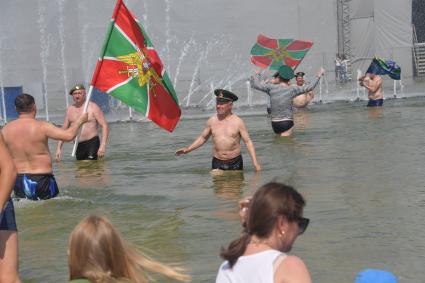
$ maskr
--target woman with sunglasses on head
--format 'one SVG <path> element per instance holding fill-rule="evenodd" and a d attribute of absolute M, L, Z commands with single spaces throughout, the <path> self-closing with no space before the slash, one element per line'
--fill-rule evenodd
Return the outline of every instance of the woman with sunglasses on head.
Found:
<path fill-rule="evenodd" d="M 226 249 L 222 249 L 221 255 L 226 261 L 221 265 L 216 279 L 216 283 L 255 283 L 259 282 L 270 283 L 311 283 L 311 277 L 303 261 L 295 255 L 286 255 L 291 249 L 296 238 L 306 230 L 309 220 L 303 217 L 304 199 L 294 188 L 280 183 L 271 182 L 261 187 L 250 200 L 241 203 L 242 214 L 244 230 L 241 236 L 237 239 L 232 241 Z"/>

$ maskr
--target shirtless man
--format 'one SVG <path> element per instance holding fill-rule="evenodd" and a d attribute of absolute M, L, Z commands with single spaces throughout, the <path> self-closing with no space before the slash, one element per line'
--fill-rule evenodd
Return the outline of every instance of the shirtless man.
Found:
<path fill-rule="evenodd" d="M 11 196 L 11 192 L 15 183 L 16 175 L 17 172 L 12 159 L 3 139 L 1 132 L 0 134 L 0 215 L 0 282 L 11 282 L 16 283 L 21 282 L 18 273 L 18 242 L 17 231 L 14 208 Z"/>
<path fill-rule="evenodd" d="M 217 114 L 211 117 L 207 122 L 205 128 L 199 137 L 188 147 L 183 148 L 176 151 L 176 155 L 186 154 L 200 147 L 212 136 L 213 142 L 213 150 L 212 169 L 227 170 L 243 170 L 243 160 L 241 154 L 240 139 L 244 141 L 256 171 L 260 171 L 261 168 L 257 160 L 254 146 L 250 138 L 243 120 L 236 115 L 232 113 L 233 102 L 239 98 L 230 91 L 220 89 L 216 89 L 214 92 L 217 97 L 216 102 L 216 108 Z"/>
<path fill-rule="evenodd" d="M 369 107 L 373 107 L 382 106 L 383 104 L 383 97 L 384 95 L 382 87 L 382 81 L 383 83 L 381 76 L 369 73 L 367 73 L 367 74 L 359 78 L 359 85 L 365 87 L 368 91 L 368 95 L 369 101 L 367 105 Z"/>
<path fill-rule="evenodd" d="M 103 157 L 105 153 L 107 139 L 109 130 L 107 122 L 102 111 L 98 105 L 93 102 L 89 102 L 87 111 L 89 116 L 88 121 L 82 129 L 76 153 L 76 160 L 96 160 Z M 76 122 L 83 112 L 86 99 L 86 94 L 84 86 L 80 84 L 78 84 L 72 88 L 69 93 L 72 97 L 74 101 L 74 104 L 68 107 L 62 128 L 66 129 Z M 62 146 L 64 141 L 58 141 L 55 157 L 56 161 L 60 161 Z M 102 129 L 102 140 L 100 141 L 98 133 L 98 124 Z"/>
<path fill-rule="evenodd" d="M 311 91 L 297 96 L 293 98 L 293 106 L 297 108 L 305 108 L 314 98 L 314 93 L 315 92 Z M 298 72 L 295 74 L 296 84 L 297 86 L 301 87 L 305 85 L 304 77 L 305 73 L 303 72 Z"/>
<path fill-rule="evenodd" d="M 33 200 L 47 199 L 55 197 L 59 191 L 54 177 L 52 173 L 52 162 L 48 146 L 48 139 L 51 138 L 57 140 L 71 141 L 77 135 L 79 127 L 87 121 L 87 114 L 83 115 L 69 128 L 65 130 L 57 127 L 50 123 L 43 121 L 37 121 L 35 118 L 37 110 L 34 99 L 31 95 L 23 93 L 15 98 L 15 105 L 19 118 L 7 124 L 2 130 L 3 137 L 11 155 L 18 172 L 14 189 L 15 196 L 21 198 L 27 198 Z"/>

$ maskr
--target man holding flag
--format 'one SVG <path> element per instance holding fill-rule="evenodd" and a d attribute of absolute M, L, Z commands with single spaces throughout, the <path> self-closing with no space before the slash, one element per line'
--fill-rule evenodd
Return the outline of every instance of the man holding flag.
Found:
<path fill-rule="evenodd" d="M 368 102 L 367 107 L 378 107 L 383 105 L 383 99 L 384 95 L 382 87 L 382 77 L 371 73 L 367 73 L 367 74 L 359 78 L 359 85 L 365 87 L 368 91 L 368 97 L 369 101 Z"/>
<path fill-rule="evenodd" d="M 104 156 L 105 152 L 109 129 L 108 124 L 100 107 L 95 102 L 89 102 L 87 111 L 88 113 L 88 121 L 82 129 L 76 153 L 76 160 L 95 160 Z M 74 101 L 74 104 L 68 107 L 62 129 L 68 129 L 70 125 L 76 122 L 83 112 L 83 106 L 86 100 L 86 95 L 84 86 L 81 84 L 77 84 L 71 89 L 69 93 L 72 97 Z M 57 147 L 55 157 L 56 161 L 60 160 L 63 141 L 59 141 Z M 98 132 L 98 128 L 99 124 L 102 130 L 102 138 L 100 142 Z"/>
<path fill-rule="evenodd" d="M 380 75 L 386 75 L 390 76 L 393 80 L 401 80 L 401 69 L 394 61 L 390 60 L 384 60 L 380 58 L 375 57 L 372 61 L 364 76 L 359 78 L 359 84 L 367 89 L 369 93 L 368 94 L 369 101 L 367 105 L 369 107 L 375 107 L 383 105 L 383 99 L 384 95 L 383 91 L 382 86 L 383 81 Z"/>

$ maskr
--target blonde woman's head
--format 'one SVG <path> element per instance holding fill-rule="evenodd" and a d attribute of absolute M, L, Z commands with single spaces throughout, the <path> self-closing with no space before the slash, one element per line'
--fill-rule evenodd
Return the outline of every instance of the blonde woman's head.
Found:
<path fill-rule="evenodd" d="M 106 217 L 92 215 L 85 218 L 75 227 L 70 236 L 69 243 L 69 271 L 71 280 L 85 278 L 94 283 L 113 282 L 121 281 L 128 282 L 141 283 L 148 282 L 146 271 L 156 272 L 177 280 L 186 282 L 190 281 L 190 276 L 183 274 L 182 269 L 169 267 L 159 262 L 151 260 L 127 247 L 120 234 Z"/>

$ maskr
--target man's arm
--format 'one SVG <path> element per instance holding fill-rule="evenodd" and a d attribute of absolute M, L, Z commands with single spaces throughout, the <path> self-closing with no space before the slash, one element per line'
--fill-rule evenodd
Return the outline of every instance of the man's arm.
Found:
<path fill-rule="evenodd" d="M 10 197 L 15 181 L 17 173 L 13 160 L 7 148 L 2 135 L 0 132 L 0 157 L 1 155 L 0 162 L 0 214 L 3 212 L 4 206 L 7 201 Z"/>
<path fill-rule="evenodd" d="M 382 85 L 382 78 L 380 77 L 376 77 L 376 80 L 368 80 L 368 83 L 363 85 L 367 90 L 372 93 L 376 93 Z"/>
<path fill-rule="evenodd" d="M 101 159 L 104 155 L 106 150 L 106 145 L 108 137 L 109 131 L 109 127 L 104 115 L 102 111 L 99 106 L 94 103 L 92 105 L 93 109 L 93 113 L 95 117 L 96 120 L 102 129 L 102 137 L 100 146 L 98 151 L 98 155 Z"/>
<path fill-rule="evenodd" d="M 80 126 L 86 122 L 87 122 L 88 118 L 88 113 L 83 113 L 76 122 L 71 125 L 68 129 L 64 129 L 57 127 L 52 124 L 47 122 L 43 122 L 43 128 L 44 132 L 48 138 L 51 138 L 56 140 L 69 141 L 73 140 L 78 133 Z"/>
<path fill-rule="evenodd" d="M 59 140 L 57 144 L 56 152 L 55 155 L 55 159 L 56 161 L 60 161 L 62 147 L 64 142 L 61 140 Z M 62 129 L 68 129 L 70 125 L 68 114 L 68 110 L 67 110 L 64 121 L 62 127 Z"/>
<path fill-rule="evenodd" d="M 247 148 L 249 154 L 251 158 L 256 171 L 260 171 L 261 169 L 261 167 L 257 160 L 256 155 L 255 149 L 253 144 L 251 140 L 245 125 L 242 119 L 241 118 L 239 128 L 240 134 Z"/>
<path fill-rule="evenodd" d="M 294 89 L 293 95 L 294 97 L 311 91 L 315 88 L 323 74 L 325 70 L 322 68 L 317 72 L 316 77 L 316 79 L 311 83 L 310 84 L 295 88 Z"/>
<path fill-rule="evenodd" d="M 179 155 L 186 154 L 198 148 L 204 144 L 209 138 L 211 135 L 211 131 L 210 120 L 208 120 L 206 126 L 199 137 L 188 147 L 182 148 L 180 149 L 175 152 L 175 155 Z"/>
<path fill-rule="evenodd" d="M 267 83 L 263 78 L 261 74 L 262 73 L 257 72 L 254 76 L 251 76 L 250 81 L 250 86 L 255 89 L 262 91 L 268 94 L 269 94 L 271 87 L 270 83 Z"/>

